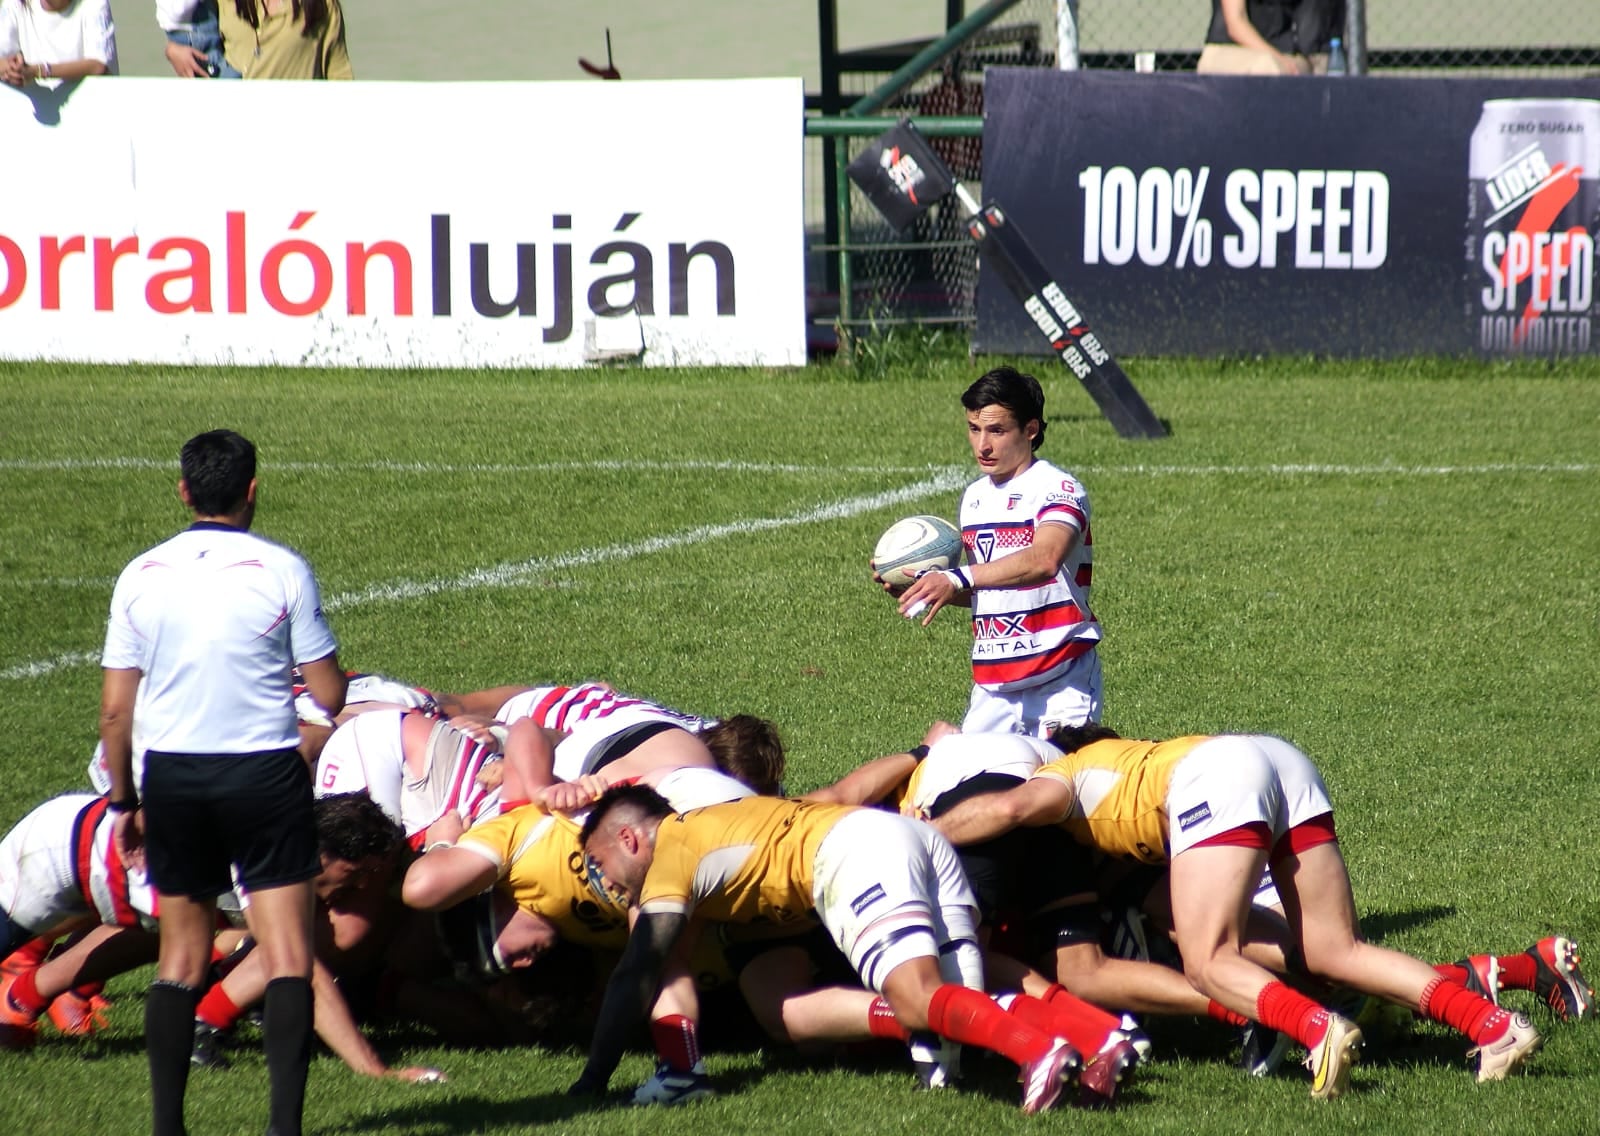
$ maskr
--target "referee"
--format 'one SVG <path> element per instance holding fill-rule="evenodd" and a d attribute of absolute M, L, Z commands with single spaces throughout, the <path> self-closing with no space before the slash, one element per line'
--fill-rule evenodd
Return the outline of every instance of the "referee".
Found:
<path fill-rule="evenodd" d="M 272 976 L 265 995 L 264 1040 L 270 1079 L 269 1136 L 300 1136 L 312 1026 L 312 879 L 320 869 L 309 770 L 299 753 L 291 671 L 297 665 L 316 702 L 335 714 L 343 707 L 346 685 L 312 572 L 295 552 L 249 533 L 257 500 L 255 446 L 235 432 L 216 429 L 190 439 L 181 450 L 178 494 L 195 519 L 188 529 L 130 561 L 114 587 L 106 642 L 100 731 L 111 779 L 109 808 L 120 813 L 116 837 L 125 854 L 143 851 L 151 884 L 159 895 L 160 963 L 145 1006 L 155 1136 L 181 1136 L 195 1012 L 210 961 L 217 897 L 232 887 L 232 869 L 249 895 L 247 922 Z M 144 745 L 142 798 L 134 776 L 131 722 L 137 716 Z"/>

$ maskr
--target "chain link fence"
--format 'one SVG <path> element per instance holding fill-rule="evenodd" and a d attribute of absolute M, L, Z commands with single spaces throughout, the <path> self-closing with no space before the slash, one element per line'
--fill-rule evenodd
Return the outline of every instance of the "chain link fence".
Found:
<path fill-rule="evenodd" d="M 814 346 L 828 346 L 839 328 L 851 335 L 875 335 L 899 325 L 970 328 L 975 320 L 976 256 L 958 206 L 951 199 L 929 211 L 910 234 L 896 234 L 854 186 L 848 186 L 848 208 L 840 207 L 840 186 L 831 170 L 837 154 L 848 162 L 868 140 L 807 138 L 810 313 Z M 1350 0 L 1366 28 L 1366 62 L 1369 74 L 1408 76 L 1565 77 L 1600 74 L 1600 4 L 1595 0 L 1524 0 L 1511 4 L 1481 0 Z M 1056 66 L 1057 0 L 1022 0 L 874 114 L 943 117 L 982 116 L 982 71 L 989 66 Z M 1209 0 L 1077 0 L 1079 51 L 1085 68 L 1134 69 L 1136 56 L 1151 53 L 1157 70 L 1193 70 L 1210 23 Z M 839 77 L 840 110 L 876 90 L 927 41 L 843 52 Z M 981 138 L 945 137 L 932 140 L 937 151 L 981 199 Z M 839 261 L 843 249 L 850 258 L 847 302 L 841 305 Z"/>

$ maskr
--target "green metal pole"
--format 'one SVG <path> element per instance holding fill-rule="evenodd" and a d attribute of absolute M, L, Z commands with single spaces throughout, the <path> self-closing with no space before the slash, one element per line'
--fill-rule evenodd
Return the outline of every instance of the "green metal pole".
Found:
<path fill-rule="evenodd" d="M 899 118 L 882 116 L 872 117 L 834 117 L 812 116 L 804 119 L 804 134 L 815 137 L 865 137 L 879 135 L 898 123 Z M 983 118 L 977 116 L 913 118 L 919 133 L 929 137 L 943 136 L 980 137 L 983 129 Z"/>
<path fill-rule="evenodd" d="M 885 106 L 899 93 L 929 71 L 973 34 L 985 27 L 1017 4 L 1020 0 L 991 0 L 987 4 L 963 19 L 892 74 L 882 85 L 847 108 L 845 114 L 853 116 L 869 115 Z"/>
<path fill-rule="evenodd" d="M 835 174 L 836 212 L 838 220 L 837 252 L 839 312 L 839 354 L 847 361 L 851 356 L 850 333 L 853 318 L 851 257 L 850 180 L 845 174 L 845 168 L 848 164 L 848 137 L 841 133 L 833 137 L 832 151 Z"/>

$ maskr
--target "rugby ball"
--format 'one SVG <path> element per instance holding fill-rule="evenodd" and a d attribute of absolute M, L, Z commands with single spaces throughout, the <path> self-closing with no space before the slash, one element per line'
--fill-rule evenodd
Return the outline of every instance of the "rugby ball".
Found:
<path fill-rule="evenodd" d="M 907 587 L 922 572 L 948 569 L 959 565 L 962 552 L 961 535 L 954 525 L 937 516 L 919 515 L 899 520 L 883 533 L 877 543 L 871 561 L 873 572 L 893 587 Z"/>

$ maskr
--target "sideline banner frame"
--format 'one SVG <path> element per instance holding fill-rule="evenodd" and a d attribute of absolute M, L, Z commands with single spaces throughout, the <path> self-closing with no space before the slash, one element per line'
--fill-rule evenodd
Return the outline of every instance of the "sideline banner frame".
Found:
<path fill-rule="evenodd" d="M 1118 354 L 1314 353 L 1335 356 L 1570 354 L 1600 352 L 1595 320 L 1595 237 L 1600 228 L 1600 80 L 1506 80 L 1363 78 L 1271 78 L 991 69 L 986 78 L 984 187 L 1029 232 L 1048 271 L 1063 283 Z M 980 267 L 975 351 L 1043 354 L 991 269 Z"/>
<path fill-rule="evenodd" d="M 795 79 L 601 83 L 192 83 L 169 79 L 100 78 L 50 88 L 0 89 L 0 150 L 17 178 L 0 201 L 0 358 L 76 361 L 391 367 L 573 367 L 613 358 L 658 365 L 804 365 L 805 357 L 802 82 Z"/>

